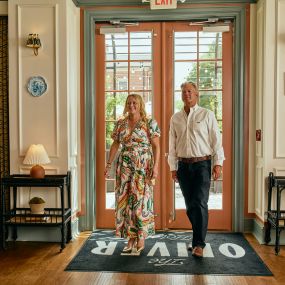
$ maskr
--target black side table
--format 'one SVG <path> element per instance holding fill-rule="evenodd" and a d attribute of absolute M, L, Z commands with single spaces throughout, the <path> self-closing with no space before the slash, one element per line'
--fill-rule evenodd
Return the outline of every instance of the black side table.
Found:
<path fill-rule="evenodd" d="M 15 241 L 17 238 L 17 226 L 23 226 L 36 227 L 40 226 L 49 227 L 59 227 L 61 231 L 61 252 L 65 247 L 65 245 L 72 239 L 71 232 L 71 190 L 70 192 L 71 174 L 69 170 L 65 175 L 47 175 L 41 179 L 33 178 L 28 175 L 20 174 L 16 174 L 5 177 L 1 179 L 1 220 L 1 245 L 2 249 L 6 249 L 6 234 L 8 231 L 8 226 L 12 226 L 12 236 Z M 45 208 L 44 214 L 32 214 L 29 208 L 21 208 L 17 206 L 17 192 L 18 187 L 26 187 L 22 189 L 28 189 L 31 187 L 56 187 L 60 192 L 60 207 L 54 208 Z M 10 195 L 12 207 L 8 210 L 5 206 L 5 195 L 6 191 Z M 68 200 L 65 203 L 65 193 Z"/>
<path fill-rule="evenodd" d="M 275 253 L 277 256 L 280 250 L 280 235 L 281 231 L 285 229 L 285 210 L 281 210 L 280 208 L 281 202 L 281 196 L 282 192 L 285 188 L 285 176 L 276 176 L 271 172 L 269 173 L 268 182 L 268 203 L 267 222 L 265 234 L 265 241 L 267 245 L 271 240 L 271 227 L 275 228 L 276 232 L 275 247 Z M 272 196 L 272 191 L 276 189 L 276 210 L 272 210 L 271 208 Z"/>

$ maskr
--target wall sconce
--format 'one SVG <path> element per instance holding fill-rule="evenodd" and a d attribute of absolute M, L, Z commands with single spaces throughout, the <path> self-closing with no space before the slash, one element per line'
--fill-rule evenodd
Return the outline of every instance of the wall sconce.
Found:
<path fill-rule="evenodd" d="M 38 53 L 38 48 L 42 47 L 41 46 L 41 42 L 39 37 L 38 34 L 29 34 L 28 40 L 27 41 L 26 46 L 34 49 L 34 53 L 37 57 Z"/>

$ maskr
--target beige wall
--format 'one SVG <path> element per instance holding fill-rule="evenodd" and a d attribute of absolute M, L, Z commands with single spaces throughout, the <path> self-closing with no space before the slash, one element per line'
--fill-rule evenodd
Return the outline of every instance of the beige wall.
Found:
<path fill-rule="evenodd" d="M 79 80 L 80 68 L 79 61 L 80 57 L 79 38 L 80 17 L 79 8 L 75 7 L 72 0 L 9 0 L 8 4 L 9 22 L 9 93 L 10 131 L 10 167 L 11 173 L 27 173 L 30 167 L 22 164 L 23 159 L 30 144 L 39 143 L 43 144 L 52 162 L 45 166 L 46 174 L 61 174 L 72 170 L 72 206 L 73 212 L 77 212 L 79 205 L 79 176 L 78 165 L 80 164 L 79 157 L 80 138 L 78 125 L 79 121 Z M 27 90 L 28 79 L 34 76 L 41 76 L 45 78 L 48 86 L 47 92 L 39 97 L 32 97 Z M 59 191 L 32 190 L 47 200 L 47 207 L 59 206 Z M 42 46 L 38 52 L 38 56 L 34 55 L 33 50 L 25 45 L 29 33 L 38 33 L 41 40 Z M 24 190 L 19 199 L 20 204 L 27 206 L 28 198 Z"/>

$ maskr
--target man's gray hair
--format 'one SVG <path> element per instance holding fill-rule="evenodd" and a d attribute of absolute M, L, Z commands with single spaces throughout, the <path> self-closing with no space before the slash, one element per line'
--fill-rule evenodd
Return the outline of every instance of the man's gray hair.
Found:
<path fill-rule="evenodd" d="M 188 84 L 192 85 L 197 92 L 198 92 L 198 89 L 195 83 L 191 81 L 185 81 L 187 82 L 183 82 L 180 87 L 182 89 L 183 88 Z"/>

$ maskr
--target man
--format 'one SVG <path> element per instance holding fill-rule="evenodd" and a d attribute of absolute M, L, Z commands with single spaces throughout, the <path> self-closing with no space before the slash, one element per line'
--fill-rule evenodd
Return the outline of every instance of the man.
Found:
<path fill-rule="evenodd" d="M 193 234 L 192 247 L 189 244 L 189 250 L 192 250 L 192 255 L 198 257 L 203 257 L 203 248 L 206 246 L 205 241 L 208 225 L 208 202 L 211 177 L 211 161 L 213 158 L 213 169 L 212 174 L 214 180 L 218 179 L 221 173 L 222 165 L 224 158 L 224 153 L 222 145 L 221 137 L 216 118 L 213 112 L 197 105 L 198 98 L 199 94 L 196 85 L 192 82 L 186 82 L 181 85 L 182 95 L 182 99 L 184 103 L 183 109 L 173 115 L 170 122 L 169 139 L 169 152 L 168 161 L 172 175 L 173 181 L 178 181 L 185 200 L 187 215 L 192 225 Z"/>

